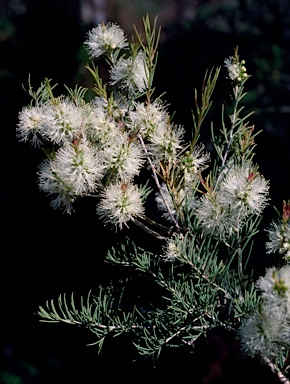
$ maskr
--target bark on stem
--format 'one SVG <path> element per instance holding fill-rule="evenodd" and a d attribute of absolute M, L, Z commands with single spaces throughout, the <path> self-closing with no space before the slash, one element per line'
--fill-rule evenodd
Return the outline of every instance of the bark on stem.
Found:
<path fill-rule="evenodd" d="M 270 359 L 266 356 L 262 356 L 262 359 L 264 362 L 271 370 L 277 376 L 281 383 L 286 384 L 290 384 L 290 382 L 288 378 L 280 371 L 274 363 L 270 361 Z"/>

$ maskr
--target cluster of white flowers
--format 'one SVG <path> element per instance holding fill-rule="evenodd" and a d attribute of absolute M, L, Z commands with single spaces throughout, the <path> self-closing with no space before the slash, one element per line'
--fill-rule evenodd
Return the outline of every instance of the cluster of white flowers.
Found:
<path fill-rule="evenodd" d="M 286 223 L 274 222 L 272 224 L 271 222 L 271 227 L 267 230 L 269 238 L 269 240 L 271 240 L 266 243 L 267 252 L 269 253 L 280 252 L 278 253 L 283 254 L 284 258 L 288 261 L 290 260 L 290 223 Z"/>
<path fill-rule="evenodd" d="M 27 141 L 31 140 L 32 145 L 39 146 L 41 142 L 41 135 L 45 128 L 46 123 L 47 119 L 46 120 L 46 115 L 43 110 L 43 108 L 36 106 L 38 107 L 24 107 L 19 115 L 19 121 L 17 133 L 17 136 L 20 141 Z"/>
<path fill-rule="evenodd" d="M 136 53 L 130 52 L 129 56 L 125 57 L 123 54 L 119 57 L 119 53 L 123 50 L 128 48 L 127 40 L 123 30 L 119 25 L 110 22 L 106 24 L 101 24 L 89 31 L 85 45 L 92 58 L 97 58 L 103 55 L 107 56 L 111 62 L 111 67 L 109 72 L 112 86 L 113 85 L 118 83 L 121 90 L 126 90 L 131 96 L 132 94 L 145 92 L 148 86 L 149 72 L 146 56 L 143 51 L 140 50 Z M 116 54 L 111 54 L 116 51 Z"/>
<path fill-rule="evenodd" d="M 104 219 L 105 223 L 112 224 L 122 229 L 123 225 L 127 225 L 127 222 L 136 217 L 142 217 L 144 213 L 144 208 L 141 201 L 142 196 L 140 191 L 136 185 L 130 184 L 125 184 L 121 182 L 117 182 L 117 183 L 109 185 L 101 195 L 101 200 L 97 208 L 97 212 L 100 217 Z"/>
<path fill-rule="evenodd" d="M 238 223 L 236 219 L 232 214 L 228 206 L 225 207 L 220 204 L 219 199 L 220 194 L 214 193 L 207 193 L 200 198 L 197 202 L 196 210 L 196 214 L 200 221 L 204 231 L 207 233 L 216 235 L 221 238 L 223 238 L 227 235 L 231 235 L 237 231 L 237 227 Z"/>
<path fill-rule="evenodd" d="M 71 203 L 78 197 L 97 190 L 97 180 L 101 178 L 103 173 L 103 168 L 97 148 L 90 145 L 86 142 L 81 142 L 75 145 L 67 143 L 58 150 L 53 160 L 48 161 L 47 158 L 40 166 L 39 173 L 39 185 L 41 190 L 53 196 L 51 204 L 54 208 L 63 208 L 66 212 L 70 213 L 72 209 Z"/>
<path fill-rule="evenodd" d="M 251 316 L 245 320 L 244 324 L 240 327 L 239 331 L 242 349 L 247 355 L 265 357 L 272 359 L 279 355 L 280 349 L 289 349 L 290 345 L 290 330 L 289 326 L 290 318 L 290 266 L 287 265 L 279 269 L 273 267 L 268 269 L 264 277 L 260 277 L 257 283 L 257 287 L 261 292 L 262 299 L 263 299 L 261 307 Z"/>
<path fill-rule="evenodd" d="M 30 86 L 29 92 L 33 97 L 33 104 L 23 108 L 19 115 L 17 135 L 20 141 L 30 141 L 35 147 L 48 144 L 47 157 L 38 167 L 39 188 L 51 197 L 51 207 L 72 213 L 74 201 L 83 196 L 96 197 L 96 213 L 103 222 L 119 229 L 127 227 L 130 221 L 157 238 L 165 240 L 160 261 L 184 263 L 192 248 L 192 243 L 186 242 L 189 237 L 197 239 L 198 258 L 202 267 L 194 266 L 196 274 L 176 273 L 183 279 L 202 279 L 217 292 L 230 302 L 229 312 L 233 313 L 239 306 L 238 301 L 252 305 L 251 296 L 241 290 L 247 285 L 240 279 L 246 270 L 242 257 L 248 250 L 248 242 L 258 229 L 259 221 L 256 217 L 261 215 L 269 201 L 269 183 L 258 171 L 258 167 L 253 162 L 253 127 L 249 127 L 245 121 L 250 114 L 242 118 L 240 103 L 244 96 L 243 85 L 248 77 L 244 59 L 240 61 L 237 53 L 224 61 L 231 84 L 234 98 L 233 113 L 229 115 L 230 129 L 223 116 L 221 136 L 212 137 L 217 156 L 211 171 L 204 177 L 211 155 L 205 151 L 205 145 L 197 143 L 200 135 L 200 126 L 211 104 L 211 97 L 220 69 L 205 78 L 200 107 L 196 101 L 196 110 L 193 114 L 194 133 L 190 142 L 185 142 L 185 128 L 172 122 L 166 105 L 159 96 L 153 101 L 152 81 L 156 62 L 156 33 L 144 24 L 145 42 L 137 33 L 137 42 L 128 43 L 124 32 L 116 23 L 99 24 L 88 33 L 85 45 L 90 56 L 94 59 L 104 55 L 108 81 L 104 84 L 95 65 L 87 66 L 95 81 L 95 97 L 90 101 L 85 100 L 83 88 L 68 89 L 69 96 L 54 97 L 50 84 L 46 81 L 35 93 Z M 251 356 L 264 356 L 272 361 L 282 350 L 290 350 L 290 264 L 279 269 L 272 267 L 267 270 L 265 276 L 258 279 L 256 287 L 260 292 L 261 305 L 243 322 L 239 330 L 243 352 Z M 267 230 L 269 238 L 266 247 L 268 253 L 279 252 L 289 264 L 290 258 L 290 201 L 284 202 L 282 220 L 271 224 Z M 197 312 L 198 325 L 212 321 L 208 328 L 222 324 L 232 326 L 232 320 L 220 321 L 217 307 L 213 306 L 213 296 L 203 293 L 202 316 L 198 318 L 199 305 L 192 306 L 198 298 L 186 305 L 191 313 Z M 161 217 L 167 220 L 166 224 L 156 222 L 145 214 L 146 197 L 155 190 L 155 205 Z M 220 260 L 230 259 L 230 267 L 225 268 L 226 274 L 219 277 L 216 258 L 211 257 L 211 241 L 215 245 L 223 242 L 222 247 L 215 247 Z M 136 185 L 144 175 L 153 176 L 153 188 L 148 177 L 144 187 Z M 198 291 L 191 285 L 187 291 L 195 297 Z M 213 265 L 214 275 L 203 271 L 209 265 Z M 235 254 L 238 259 L 236 271 L 232 271 Z M 182 328 L 194 331 L 195 326 Z M 229 251 L 224 258 L 224 248 Z M 181 310 L 179 306 L 174 316 Z M 237 328 L 241 323 L 238 315 L 238 323 Z"/>
<path fill-rule="evenodd" d="M 89 31 L 87 40 L 85 43 L 91 56 L 92 57 L 97 58 L 103 54 L 110 53 L 115 50 L 124 48 L 128 46 L 123 29 L 118 25 L 110 22 L 106 24 L 101 24 Z"/>
<path fill-rule="evenodd" d="M 245 65 L 245 61 L 243 60 L 239 61 L 237 57 L 231 57 L 224 60 L 225 67 L 227 68 L 229 78 L 234 81 L 240 82 L 248 77 L 247 71 Z"/>
<path fill-rule="evenodd" d="M 189 184 L 193 182 L 199 174 L 207 168 L 210 160 L 210 155 L 208 152 L 204 153 L 204 149 L 205 147 L 203 143 L 194 147 L 193 151 L 186 151 L 183 158 L 182 157 L 181 167 L 184 171 L 184 175 L 185 183 Z"/>
<path fill-rule="evenodd" d="M 223 180 L 219 188 L 220 192 L 220 202 L 222 206 L 230 205 L 232 210 L 239 211 L 241 216 L 246 215 L 249 213 L 260 214 L 265 207 L 268 199 L 268 191 L 269 187 L 268 183 L 263 176 L 258 173 L 252 165 L 251 163 L 247 163 L 240 166 L 233 166 Z"/>
<path fill-rule="evenodd" d="M 183 234 L 174 234 L 171 238 L 167 239 L 166 244 L 163 248 L 164 253 L 163 251 L 162 258 L 166 261 L 173 261 L 181 255 L 183 250 L 184 244 L 184 238 Z"/>
<path fill-rule="evenodd" d="M 117 87 L 113 97 L 98 96 L 88 103 L 81 102 L 77 103 L 66 97 L 53 98 L 33 107 L 25 107 L 19 115 L 18 136 L 23 141 L 31 140 L 35 145 L 47 140 L 59 147 L 54 158 L 43 163 L 39 172 L 39 184 L 41 189 L 54 197 L 51 204 L 55 207 L 63 207 L 67 212 L 71 212 L 71 202 L 79 196 L 97 191 L 97 187 L 105 178 L 104 190 L 112 183 L 130 184 L 139 173 L 148 155 L 151 159 L 150 165 L 160 171 L 163 164 L 174 164 L 178 186 L 168 186 L 165 182 L 156 194 L 157 207 L 165 218 L 171 221 L 179 219 L 179 211 L 184 208 L 191 209 L 195 208 L 195 212 L 206 232 L 218 234 L 222 237 L 235 232 L 249 214 L 260 214 L 267 203 L 268 184 L 250 163 L 228 167 L 216 191 L 204 194 L 196 203 L 195 192 L 200 180 L 201 173 L 208 165 L 210 158 L 203 145 L 196 145 L 189 150 L 184 151 L 184 127 L 171 123 L 170 117 L 163 102 L 158 98 L 152 102 L 135 102 L 133 96 L 147 89 L 148 70 L 145 53 L 141 49 L 127 57 L 114 55 L 114 61 L 110 65 L 111 84 Z M 127 47 L 126 39 L 120 27 L 114 24 L 100 25 L 89 33 L 86 45 L 92 56 L 97 57 Z M 231 74 L 238 63 L 233 59 L 225 61 Z M 147 154 L 143 150 L 137 138 L 139 134 L 146 142 Z M 82 151 L 73 144 L 81 141 Z M 75 161 L 76 156 L 83 157 L 82 161 Z M 102 209 L 102 218 L 109 211 Z M 239 71 L 245 72 L 240 62 Z M 115 191 L 121 188 L 114 188 L 110 192 Z M 119 224 L 125 222 L 123 217 Z"/>
<path fill-rule="evenodd" d="M 158 168 L 160 162 L 174 161 L 182 148 L 184 131 L 182 127 L 171 124 L 169 115 L 163 103 L 159 98 L 151 102 L 134 100 L 143 92 L 147 90 L 150 75 L 145 50 L 141 47 L 131 50 L 123 31 L 117 24 L 99 24 L 89 32 L 85 45 L 92 58 L 97 58 L 103 55 L 107 57 L 109 82 L 92 101 L 86 102 L 71 93 L 69 97 L 64 96 L 54 97 L 51 89 L 45 93 L 45 97 L 35 102 L 35 106 L 24 107 L 19 116 L 17 135 L 21 141 L 31 141 L 33 145 L 44 145 L 49 141 L 54 147 L 51 155 L 40 165 L 38 174 L 40 189 L 51 196 L 51 205 L 55 208 L 59 208 L 69 213 L 73 211 L 73 203 L 79 196 L 99 194 L 100 202 L 96 210 L 105 223 L 109 222 L 120 228 L 133 217 L 142 216 L 144 212 L 141 190 L 134 186 L 134 178 L 139 174 L 147 155 L 151 157 L 151 164 Z M 138 135 L 145 140 L 148 151 L 146 152 L 138 140 Z M 197 164 L 200 153 L 192 152 L 192 162 Z M 167 216 L 175 215 L 172 200 L 169 206 L 173 211 L 170 215 L 166 206 Z M 185 191 L 179 191 L 178 199 L 184 199 Z M 111 86 L 113 91 L 109 96 L 106 86 Z"/>
<path fill-rule="evenodd" d="M 261 214 L 267 203 L 268 199 L 269 184 L 264 178 L 255 168 L 251 163 L 246 163 L 242 165 L 232 165 L 228 171 L 224 176 L 217 190 L 218 191 L 211 191 L 204 195 L 199 201 L 197 205 L 197 216 L 201 219 L 201 224 L 208 233 L 217 233 L 221 238 L 226 234 L 231 234 L 239 229 L 247 217 L 252 214 Z"/>
<path fill-rule="evenodd" d="M 20 140 L 27 141 L 32 135 L 32 143 L 39 144 L 42 142 L 40 138 L 51 141 L 54 144 L 62 144 L 66 142 L 71 142 L 80 135 L 85 118 L 83 108 L 77 105 L 67 98 L 62 98 L 62 97 L 40 105 L 34 106 L 24 107 L 19 116 L 19 122 L 17 130 L 17 133 Z"/>
<path fill-rule="evenodd" d="M 282 220 L 278 222 L 272 221 L 270 228 L 267 229 L 269 240 L 266 244 L 267 252 L 270 253 L 279 252 L 277 253 L 283 254 L 284 259 L 288 262 L 290 261 L 290 201 L 283 201 L 283 209 Z"/>
<path fill-rule="evenodd" d="M 171 160 L 176 159 L 179 152 L 182 148 L 182 144 L 183 138 L 185 132 L 182 126 L 174 126 L 167 124 L 166 126 L 162 127 L 156 131 L 154 135 L 151 135 L 150 139 L 150 143 L 148 146 L 150 154 L 155 161 L 156 167 L 161 162 L 167 162 Z"/>
<path fill-rule="evenodd" d="M 280 311 L 280 315 L 283 314 L 286 316 L 290 316 L 290 266 L 286 265 L 280 269 L 273 267 L 269 268 L 266 273 L 264 277 L 260 277 L 257 283 L 257 287 L 261 290 L 262 294 L 265 304 L 269 306 L 269 310 L 274 312 Z M 283 309 L 281 312 L 281 307 Z"/>
<path fill-rule="evenodd" d="M 46 129 L 43 135 L 56 144 L 63 143 L 67 141 L 73 141 L 75 137 L 79 136 L 81 132 L 80 132 L 83 122 L 83 110 L 79 107 L 69 100 L 59 100 L 59 102 L 48 105 L 45 105 L 44 109 L 49 123 L 46 124 Z"/>
<path fill-rule="evenodd" d="M 243 325 L 239 328 L 239 333 L 241 341 L 241 348 L 244 352 L 246 354 L 251 357 L 257 356 L 262 357 L 266 356 L 272 358 L 278 355 L 280 347 L 277 341 L 274 336 L 278 336 L 280 332 L 280 321 L 275 317 L 271 317 L 267 316 L 264 312 L 260 311 L 255 313 L 254 315 L 246 319 Z"/>
<path fill-rule="evenodd" d="M 160 131 L 164 131 L 169 117 L 167 112 L 160 100 L 154 100 L 151 104 L 139 103 L 135 103 L 135 109 L 129 112 L 129 118 L 128 125 L 132 133 L 138 132 L 140 134 L 145 138 L 150 140 L 150 139 L 156 132 Z"/>
<path fill-rule="evenodd" d="M 143 52 L 139 52 L 134 58 L 134 56 L 127 58 L 120 58 L 116 64 L 111 70 L 111 84 L 115 84 L 120 83 L 120 88 L 127 90 L 130 94 L 138 92 L 141 93 L 147 89 L 148 85 L 148 69 L 146 64 L 146 60 L 145 56 Z"/>

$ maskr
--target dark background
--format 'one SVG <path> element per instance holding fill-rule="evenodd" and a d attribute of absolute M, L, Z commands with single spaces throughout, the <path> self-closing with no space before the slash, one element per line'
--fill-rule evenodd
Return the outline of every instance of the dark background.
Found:
<path fill-rule="evenodd" d="M 245 59 L 248 72 L 252 77 L 247 83 L 246 109 L 254 109 L 257 113 L 251 118 L 257 129 L 263 131 L 257 138 L 256 160 L 264 177 L 270 180 L 272 204 L 281 209 L 283 200 L 290 198 L 289 186 L 290 144 L 289 124 L 290 120 L 289 90 L 290 86 L 290 9 L 288 1 L 148 1 L 139 9 L 134 1 L 24 0 L 5 1 L 0 0 L 0 87 L 1 171 L 0 206 L 1 228 L 0 242 L 1 252 L 1 291 L 0 311 L 1 323 L 0 346 L 0 382 L 6 384 L 42 383 L 66 384 L 105 381 L 165 380 L 172 382 L 178 379 L 196 383 L 243 383 L 254 376 L 262 382 L 277 382 L 268 369 L 255 360 L 243 358 L 234 335 L 220 331 L 210 333 L 208 342 L 211 348 L 204 348 L 204 343 L 200 343 L 193 354 L 182 350 L 164 351 L 155 370 L 150 360 L 131 362 L 137 356 L 127 337 L 107 341 L 99 356 L 96 347 L 85 346 L 95 340 L 93 334 L 78 327 L 40 323 L 35 313 L 47 299 L 56 298 L 61 293 L 85 294 L 115 274 L 103 262 L 107 249 L 115 242 L 123 239 L 126 234 L 135 234 L 142 243 L 146 241 L 136 229 L 117 234 L 102 226 L 97 220 L 93 201 L 78 202 L 75 213 L 69 216 L 50 209 L 48 199 L 38 191 L 36 170 L 43 157 L 42 152 L 16 140 L 15 131 L 19 110 L 31 101 L 21 86 L 27 84 L 29 73 L 36 88 L 46 76 L 59 84 L 57 93 L 65 92 L 62 83 L 72 87 L 78 82 L 86 84 L 89 80 L 83 67 L 88 61 L 82 45 L 87 31 L 102 17 L 119 23 L 130 34 L 132 24 L 140 25 L 140 19 L 147 12 L 153 17 L 159 14 L 158 21 L 163 26 L 155 84 L 158 94 L 167 91 L 165 98 L 170 104 L 171 112 L 176 111 L 174 121 L 185 126 L 189 133 L 192 126 L 191 111 L 194 106 L 194 88 L 200 89 L 206 68 L 223 65 L 223 59 L 233 54 L 234 47 L 238 45 L 241 58 Z M 226 74 L 224 67 L 214 97 L 216 103 L 212 110 L 202 138 L 210 151 L 209 121 L 213 120 L 218 130 L 222 103 L 228 101 L 228 90 L 224 78 Z M 265 252 L 262 239 L 254 253 L 257 276 L 274 261 Z M 269 205 L 262 224 L 267 227 L 275 213 Z"/>

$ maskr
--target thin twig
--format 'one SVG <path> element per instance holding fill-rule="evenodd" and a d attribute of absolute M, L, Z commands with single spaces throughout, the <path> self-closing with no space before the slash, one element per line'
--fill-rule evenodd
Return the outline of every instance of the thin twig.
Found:
<path fill-rule="evenodd" d="M 154 180 L 165 205 L 167 209 L 171 219 L 178 230 L 180 233 L 180 228 L 178 223 L 174 217 L 166 200 L 162 190 L 156 173 L 155 168 L 152 162 L 144 142 L 142 137 L 139 133 L 137 136 L 145 153 L 149 163 L 152 170 Z"/>
<path fill-rule="evenodd" d="M 234 128 L 235 128 L 238 116 L 237 111 L 239 99 L 238 101 L 239 92 L 239 88 L 237 85 L 234 89 L 234 109 L 233 114 L 231 118 L 231 129 L 230 129 L 228 137 L 226 138 L 227 142 L 227 143 L 220 168 L 221 168 L 221 172 L 219 174 L 215 184 L 214 191 L 217 188 L 220 181 L 221 177 L 223 177 L 223 173 L 222 170 L 224 169 L 227 158 L 231 147 L 234 135 Z"/>
<path fill-rule="evenodd" d="M 134 224 L 140 228 L 145 232 L 156 238 L 160 240 L 165 240 L 168 238 L 159 234 L 158 232 L 154 231 L 138 220 L 133 218 L 131 218 L 131 220 Z"/>
<path fill-rule="evenodd" d="M 267 366 L 268 364 L 268 366 L 274 374 L 276 374 L 278 378 L 281 382 L 281 383 L 286 384 L 290 384 L 290 382 L 288 378 L 282 373 L 274 363 L 270 361 L 270 359 L 266 356 L 262 356 L 262 359 Z"/>

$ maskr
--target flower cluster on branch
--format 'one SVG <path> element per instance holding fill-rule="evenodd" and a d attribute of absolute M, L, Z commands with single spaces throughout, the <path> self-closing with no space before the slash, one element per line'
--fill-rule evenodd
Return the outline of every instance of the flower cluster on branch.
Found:
<path fill-rule="evenodd" d="M 68 95 L 55 97 L 51 81 L 45 80 L 36 91 L 29 85 L 28 91 L 32 98 L 31 104 L 20 111 L 17 132 L 19 140 L 43 147 L 47 156 L 38 168 L 39 188 L 50 197 L 53 208 L 72 214 L 76 198 L 96 198 L 96 213 L 103 222 L 120 231 L 125 226 L 135 225 L 162 242 L 161 252 L 154 254 L 140 248 L 132 241 L 108 252 L 107 261 L 127 268 L 141 279 L 153 281 L 161 292 L 161 299 L 155 306 L 137 303 L 135 294 L 126 290 L 126 284 L 121 280 L 88 296 L 87 305 L 81 299 L 81 310 L 77 309 L 72 295 L 69 304 L 65 296 L 60 296 L 57 305 L 52 301 L 39 309 L 39 316 L 45 321 L 56 321 L 86 326 L 95 334 L 97 344 L 101 347 L 107 335 L 131 331 L 134 336 L 134 344 L 141 355 L 157 357 L 165 346 L 195 345 L 195 340 L 217 326 L 236 331 L 240 338 L 242 351 L 251 356 L 258 356 L 276 372 L 281 381 L 287 382 L 290 312 L 290 279 L 289 264 L 269 268 L 256 284 L 247 265 L 264 210 L 269 203 L 269 183 L 259 171 L 254 159 L 255 133 L 249 122 L 251 114 L 243 112 L 244 87 L 249 77 L 244 60 L 240 60 L 237 49 L 224 62 L 233 102 L 228 115 L 222 110 L 221 128 L 218 135 L 212 128 L 212 142 L 217 155 L 213 162 L 198 138 L 212 103 L 212 95 L 222 68 L 215 68 L 206 73 L 200 95 L 196 92 L 192 139 L 186 142 L 184 128 L 173 122 L 162 96 L 157 96 L 153 84 L 160 30 L 147 17 L 143 19 L 144 37 L 136 31 L 136 40 L 128 41 L 121 27 L 113 23 L 99 25 L 88 33 L 85 45 L 93 62 L 86 67 L 94 80 L 94 98 L 86 102 L 86 89 L 79 86 L 68 90 Z M 285 263 L 290 261 L 289 201 L 284 203 L 282 217 L 279 222 L 273 221 L 267 230 L 270 239 L 265 246 L 265 252 L 282 254 Z M 108 82 L 104 83 L 95 64 L 99 57 L 104 57 L 107 67 Z M 146 200 L 150 194 L 154 197 L 160 221 L 152 220 Z M 146 182 L 141 182 L 144 173 Z"/>

